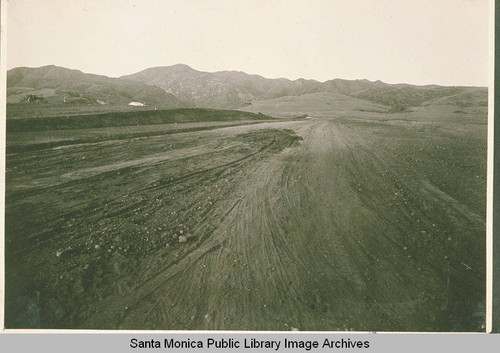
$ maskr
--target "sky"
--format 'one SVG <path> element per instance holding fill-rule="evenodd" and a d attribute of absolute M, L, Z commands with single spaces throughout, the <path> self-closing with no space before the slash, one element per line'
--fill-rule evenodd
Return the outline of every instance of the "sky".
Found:
<path fill-rule="evenodd" d="M 51 64 L 112 77 L 135 73 L 149 67 L 174 65 L 181 62 L 201 71 L 237 70 L 270 78 L 285 77 L 291 79 L 303 78 L 324 81 L 335 78 L 380 80 L 390 83 L 398 83 L 488 86 L 489 23 L 489 0 L 211 0 L 7 0 L 7 69 L 20 66 L 36 67 Z"/>

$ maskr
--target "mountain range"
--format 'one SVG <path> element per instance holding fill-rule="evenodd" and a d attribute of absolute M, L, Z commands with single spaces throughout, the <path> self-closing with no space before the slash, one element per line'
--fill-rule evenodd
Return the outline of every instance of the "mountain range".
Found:
<path fill-rule="evenodd" d="M 389 84 L 379 81 L 335 79 L 323 82 L 303 79 L 291 80 L 284 78 L 270 79 L 237 71 L 204 72 L 195 70 L 187 65 L 178 65 L 149 68 L 133 74 L 115 78 L 90 74 L 55 66 L 46 66 L 38 68 L 30 68 L 22 67 L 9 70 L 7 75 L 8 99 L 10 103 L 19 102 L 25 94 L 43 94 L 49 103 L 96 104 L 125 105 L 132 101 L 140 102 L 146 105 L 164 108 L 191 107 L 225 109 L 262 110 L 276 103 L 282 106 L 299 107 L 307 102 L 311 107 L 333 105 L 342 110 L 342 104 L 348 109 L 352 109 L 383 112 L 396 112 L 433 101 L 439 101 L 443 104 L 462 104 L 466 106 L 487 106 L 487 89 L 479 87 L 450 87 L 433 85 L 421 86 L 406 84 Z"/>
<path fill-rule="evenodd" d="M 178 65 L 150 68 L 134 74 L 121 77 L 162 88 L 189 105 L 197 107 L 234 109 L 243 107 L 258 101 L 279 98 L 287 96 L 299 96 L 307 94 L 321 93 L 340 94 L 381 104 L 397 110 L 403 110 L 407 107 L 417 105 L 429 100 L 458 94 L 466 91 L 467 87 L 445 87 L 433 85 L 419 86 L 404 84 L 391 85 L 379 81 L 334 79 L 324 82 L 320 82 L 313 80 L 298 79 L 293 81 L 286 78 L 268 79 L 258 75 L 251 75 L 237 71 L 222 71 L 213 73 L 197 71 L 186 65 Z"/>

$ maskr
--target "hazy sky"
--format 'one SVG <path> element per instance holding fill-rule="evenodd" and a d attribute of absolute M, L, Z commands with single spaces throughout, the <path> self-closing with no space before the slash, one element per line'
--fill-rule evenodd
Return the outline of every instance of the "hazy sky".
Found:
<path fill-rule="evenodd" d="M 487 86 L 488 82 L 488 0 L 219 0 L 7 0 L 7 68 L 22 66 L 34 67 L 51 64 L 114 77 L 133 73 L 149 67 L 183 63 L 201 71 L 237 70 L 269 77 L 305 78 L 323 81 L 335 78 L 380 80 L 391 83 L 405 82 L 418 84 L 471 85 Z"/>

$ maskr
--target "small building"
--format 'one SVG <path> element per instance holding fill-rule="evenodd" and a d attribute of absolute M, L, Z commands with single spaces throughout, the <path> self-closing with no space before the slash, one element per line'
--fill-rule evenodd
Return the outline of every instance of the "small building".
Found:
<path fill-rule="evenodd" d="M 145 106 L 145 104 L 140 102 L 131 102 L 127 105 L 132 106 Z"/>

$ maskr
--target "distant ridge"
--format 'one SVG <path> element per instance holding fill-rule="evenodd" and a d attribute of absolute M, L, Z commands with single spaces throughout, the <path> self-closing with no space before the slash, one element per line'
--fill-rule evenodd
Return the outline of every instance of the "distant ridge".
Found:
<path fill-rule="evenodd" d="M 20 67 L 9 70 L 7 74 L 7 103 L 19 103 L 27 94 L 42 95 L 48 103 L 58 104 L 113 105 L 117 106 L 126 105 L 131 102 L 140 102 L 149 107 L 168 108 L 189 107 L 223 109 L 241 109 L 258 112 L 276 103 L 281 107 L 297 109 L 301 105 L 309 111 L 319 104 L 325 109 L 329 105 L 335 107 L 334 111 L 367 110 L 383 112 L 397 112 L 431 102 L 469 106 L 487 106 L 487 89 L 479 87 L 450 87 L 434 85 L 421 86 L 406 84 L 388 84 L 381 81 L 332 79 L 324 82 L 301 78 L 293 81 L 285 78 L 268 79 L 258 75 L 235 71 L 204 72 L 196 70 L 184 64 L 149 68 L 134 74 L 115 78 L 91 74 L 52 65 L 36 68 Z M 262 111 L 270 113 L 275 110 Z"/>

